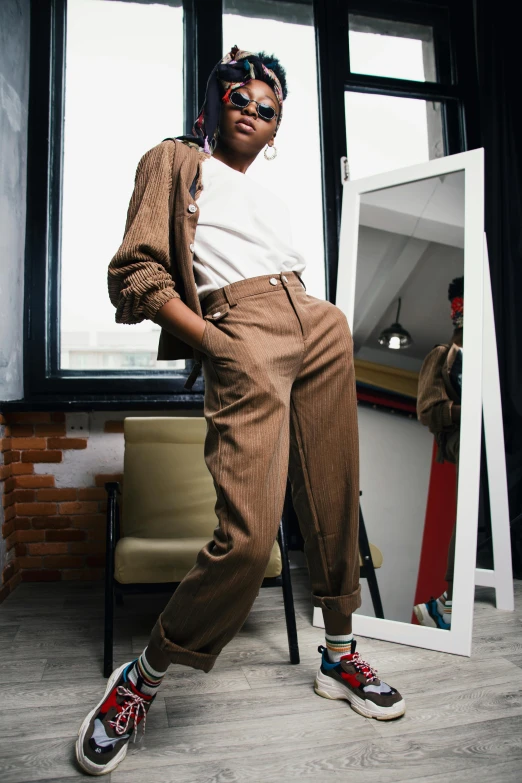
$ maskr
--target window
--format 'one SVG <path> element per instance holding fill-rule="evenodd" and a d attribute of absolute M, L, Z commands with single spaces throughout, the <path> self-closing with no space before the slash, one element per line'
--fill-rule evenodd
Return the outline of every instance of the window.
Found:
<path fill-rule="evenodd" d="M 60 369 L 125 369 L 132 366 L 154 369 L 184 368 L 185 362 L 156 362 L 159 328 L 150 320 L 131 327 L 115 323 L 114 310 L 107 293 L 107 266 L 121 241 L 137 163 L 145 152 L 166 137 L 183 134 L 183 13 L 181 5 L 122 2 L 111 0 L 68 0 L 66 29 L 63 188 L 61 232 Z M 80 331 L 90 350 L 82 351 L 76 346 Z M 136 358 L 136 342 L 140 345 L 140 359 Z"/>
<path fill-rule="evenodd" d="M 356 73 L 418 81 L 436 81 L 434 36 L 433 27 L 349 14 L 349 59 L 351 72 Z"/>
<path fill-rule="evenodd" d="M 347 89 L 345 100 L 348 169 L 350 180 L 426 161 L 447 154 L 443 138 L 442 102 L 414 97 L 414 90 L 407 86 L 407 82 L 434 83 L 439 80 L 436 65 L 433 27 L 395 19 L 365 16 L 350 13 L 348 26 L 349 52 Z M 358 74 L 371 78 L 363 83 L 357 80 Z M 420 83 L 416 91 L 423 91 Z"/>
<path fill-rule="evenodd" d="M 276 140 L 278 154 L 275 160 L 268 162 L 260 154 L 247 173 L 269 189 L 281 194 L 288 205 L 290 213 L 293 243 L 305 258 L 307 265 L 303 277 L 308 293 L 323 299 L 325 295 L 324 240 L 323 233 L 320 134 L 316 59 L 312 4 L 304 5 L 266 0 L 224 0 L 223 32 L 224 50 L 228 50 L 234 44 L 245 50 L 255 52 L 263 50 L 278 57 L 286 70 L 289 93 L 285 104 L 284 115 Z"/>
<path fill-rule="evenodd" d="M 451 4 L 424 2 L 414 3 L 402 0 L 332 0 L 332 3 L 314 3 L 318 62 L 323 176 L 325 237 L 328 299 L 335 302 L 343 179 L 367 176 L 465 149 L 462 109 L 464 87 L 456 81 L 454 34 L 462 35 L 463 20 Z"/>
<path fill-rule="evenodd" d="M 356 179 L 426 161 L 444 155 L 440 103 L 416 99 L 346 91 L 345 102 L 348 159 L 350 179 Z"/>

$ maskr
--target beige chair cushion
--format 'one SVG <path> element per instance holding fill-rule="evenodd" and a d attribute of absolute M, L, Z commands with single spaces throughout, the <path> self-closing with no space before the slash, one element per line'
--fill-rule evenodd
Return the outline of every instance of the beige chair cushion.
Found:
<path fill-rule="evenodd" d="M 141 539 L 134 537 L 124 537 L 118 541 L 115 553 L 115 578 L 120 584 L 178 582 L 182 580 L 195 563 L 198 552 L 208 543 L 209 538 L 157 539 Z M 275 577 L 280 575 L 282 568 L 280 549 L 277 542 L 275 542 L 267 569 L 264 577 Z"/>
<path fill-rule="evenodd" d="M 197 554 L 208 542 L 209 538 L 163 539 L 140 539 L 133 537 L 126 537 L 119 540 L 115 553 L 115 578 L 121 584 L 177 582 L 181 581 L 195 563 Z M 276 541 L 264 577 L 275 577 L 280 575 L 282 569 L 280 549 Z M 378 548 L 370 544 L 374 568 L 381 568 L 384 557 Z M 359 565 L 363 565 L 361 557 Z"/>

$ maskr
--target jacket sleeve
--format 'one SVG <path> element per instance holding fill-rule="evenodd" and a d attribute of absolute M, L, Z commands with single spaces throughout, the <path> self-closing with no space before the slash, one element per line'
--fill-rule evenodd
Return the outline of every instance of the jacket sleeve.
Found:
<path fill-rule="evenodd" d="M 419 375 L 417 405 L 417 411 L 418 419 L 434 434 L 446 431 L 454 427 L 452 420 L 452 409 L 453 403 L 447 394 L 442 373 L 442 368 L 447 350 L 446 346 L 437 346 L 426 356 Z"/>
<path fill-rule="evenodd" d="M 180 295 L 175 289 L 173 279 L 169 271 L 171 267 L 169 240 L 169 202 L 172 185 L 172 164 L 174 152 L 174 144 L 161 143 L 145 154 L 139 162 L 135 179 L 135 187 L 129 204 L 123 242 L 108 266 L 108 290 L 110 299 L 116 310 L 115 319 L 116 323 L 135 324 L 147 319 L 153 320 L 158 310 L 169 300 Z"/>

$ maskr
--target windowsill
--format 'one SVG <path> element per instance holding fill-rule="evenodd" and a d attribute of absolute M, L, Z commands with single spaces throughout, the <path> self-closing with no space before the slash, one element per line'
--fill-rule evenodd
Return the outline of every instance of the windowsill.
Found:
<path fill-rule="evenodd" d="M 20 411 L 77 411 L 130 410 L 203 410 L 204 393 L 194 393 L 160 394 L 159 393 L 118 395 L 102 394 L 81 394 L 72 398 L 66 395 L 43 395 L 36 397 L 5 401 L 0 401 L 0 413 Z M 359 405 L 382 409 L 393 409 L 393 411 L 410 417 L 415 414 L 415 401 L 383 390 L 374 390 L 367 388 L 363 384 L 357 383 L 357 396 Z"/>
<path fill-rule="evenodd" d="M 0 401 L 0 412 L 19 411 L 84 411 L 119 410 L 161 410 L 170 409 L 174 410 L 203 409 L 204 394 L 184 394 L 143 394 L 121 395 L 79 395 L 73 399 L 62 395 L 50 395 L 16 400 Z"/>

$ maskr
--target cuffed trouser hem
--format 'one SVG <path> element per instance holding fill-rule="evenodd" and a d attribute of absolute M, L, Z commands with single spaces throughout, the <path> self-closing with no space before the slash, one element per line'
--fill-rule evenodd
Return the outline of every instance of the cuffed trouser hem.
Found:
<path fill-rule="evenodd" d="M 347 617 L 354 613 L 361 605 L 361 588 L 360 585 L 353 593 L 342 596 L 321 596 L 313 595 L 313 605 L 320 608 L 336 612 Z"/>
<path fill-rule="evenodd" d="M 218 656 L 189 650 L 178 645 L 167 638 L 162 624 L 160 615 L 151 633 L 150 641 L 168 656 L 171 664 L 179 664 L 188 666 L 208 673 L 213 668 Z"/>

